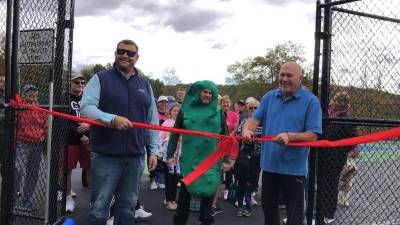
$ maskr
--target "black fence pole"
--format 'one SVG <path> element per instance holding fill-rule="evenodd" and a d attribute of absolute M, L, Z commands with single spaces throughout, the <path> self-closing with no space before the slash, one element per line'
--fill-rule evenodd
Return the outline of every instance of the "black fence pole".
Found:
<path fill-rule="evenodd" d="M 328 115 L 328 110 L 330 86 L 330 77 L 331 55 L 331 47 L 332 25 L 332 13 L 330 7 L 324 7 L 323 26 L 323 32 L 319 33 L 321 34 L 320 38 L 323 39 L 322 55 L 321 82 L 320 99 L 321 103 L 322 113 L 324 117 Z M 317 203 L 316 208 L 316 224 L 323 224 L 323 221 L 321 221 L 320 214 L 321 206 Z M 316 163 L 317 170 L 316 179 L 318 183 L 318 156 L 317 154 Z M 325 133 L 326 124 L 323 120 L 323 130 Z M 332 0 L 325 0 L 325 4 L 330 4 Z M 318 186 L 317 188 L 317 192 L 315 192 L 317 196 L 317 202 L 320 196 L 318 194 Z"/>
<path fill-rule="evenodd" d="M 15 109 L 6 106 L 5 111 L 5 150 L 3 156 L 3 162 L 1 170 L 2 175 L 1 212 L 1 216 L 0 220 L 1 224 L 11 224 L 12 220 L 12 211 L 11 213 L 14 189 L 13 191 L 14 171 L 14 149 L 15 137 L 14 133 L 15 125 Z M 5 102 L 9 103 L 11 99 L 15 96 L 16 90 L 16 82 L 18 74 L 18 50 L 19 28 L 19 16 L 20 0 L 7 0 L 7 16 L 6 39 L 6 54 L 5 58 L 6 64 L 6 87 Z"/>
<path fill-rule="evenodd" d="M 328 7 L 324 9 L 324 27 L 323 31 L 324 37 L 323 45 L 322 60 L 322 64 L 321 91 L 321 104 L 323 115 L 323 116 L 327 116 L 328 115 L 327 111 L 329 102 L 328 103 L 329 97 L 330 77 L 331 55 L 331 42 L 332 22 L 332 18 L 331 9 Z M 327 4 L 331 2 L 331 0 L 325 0 L 326 5 Z"/>
<path fill-rule="evenodd" d="M 306 210 L 307 225 L 311 225 L 314 213 L 315 204 L 315 193 L 316 171 L 316 165 L 318 154 L 317 149 L 311 148 L 310 152 L 308 168 L 309 172 L 308 176 L 307 203 L 307 212 Z M 320 54 L 321 42 L 321 21 L 322 17 L 321 12 L 320 1 L 318 0 L 316 3 L 316 11 L 315 34 L 315 39 L 314 60 L 313 83 L 313 92 L 317 97 L 319 94 L 319 70 L 320 58 L 321 52 Z"/>
<path fill-rule="evenodd" d="M 54 62 L 54 104 L 62 104 L 64 97 L 61 90 L 63 90 L 62 85 L 63 77 L 64 55 L 65 27 L 66 5 L 66 0 L 58 0 L 57 24 L 56 37 L 55 55 Z M 59 159 L 57 152 L 62 148 L 62 143 L 60 143 L 60 139 L 58 136 L 58 131 L 62 129 L 60 124 L 61 122 L 59 118 L 53 118 L 53 125 L 51 145 L 51 165 L 52 169 L 49 171 L 50 175 L 49 205 L 49 216 L 48 220 L 49 224 L 53 224 L 58 219 L 58 215 L 57 215 L 59 211 L 57 201 L 58 182 L 59 174 L 59 170 L 57 167 L 57 163 Z"/>

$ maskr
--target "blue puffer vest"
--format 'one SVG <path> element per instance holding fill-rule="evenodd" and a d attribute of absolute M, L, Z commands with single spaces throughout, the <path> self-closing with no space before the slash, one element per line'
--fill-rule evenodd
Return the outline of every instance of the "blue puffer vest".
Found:
<path fill-rule="evenodd" d="M 99 109 L 105 112 L 125 117 L 134 122 L 140 122 L 145 123 L 147 120 L 148 112 L 151 105 L 151 88 L 149 82 L 136 73 L 127 80 L 116 67 L 109 70 L 98 73 L 101 88 L 99 104 Z M 141 128 L 131 128 L 127 130 L 120 130 L 95 126 L 90 127 L 91 147 L 91 151 L 103 154 L 124 156 L 125 155 L 143 155 L 145 143 L 145 130 Z"/>

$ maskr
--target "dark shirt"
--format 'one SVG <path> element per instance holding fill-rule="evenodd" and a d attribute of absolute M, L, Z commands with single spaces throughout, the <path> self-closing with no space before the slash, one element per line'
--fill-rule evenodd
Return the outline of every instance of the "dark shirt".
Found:
<path fill-rule="evenodd" d="M 67 143 L 69 145 L 82 145 L 80 138 L 84 135 L 88 137 L 89 137 L 89 131 L 88 131 L 84 133 L 79 133 L 77 130 L 79 123 L 74 121 L 69 121 L 69 127 Z M 71 94 L 70 95 L 70 101 L 69 114 L 71 115 L 80 117 L 80 103 L 82 96 L 78 96 Z"/>

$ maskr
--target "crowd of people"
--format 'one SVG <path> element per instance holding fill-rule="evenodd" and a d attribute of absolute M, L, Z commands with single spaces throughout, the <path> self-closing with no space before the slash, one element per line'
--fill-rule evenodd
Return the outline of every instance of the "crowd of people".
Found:
<path fill-rule="evenodd" d="M 144 169 L 149 170 L 150 190 L 165 189 L 165 198 L 160 200 L 168 210 L 175 210 L 177 214 L 171 219 L 174 225 L 186 225 L 190 211 L 199 211 L 199 220 L 202 225 L 214 224 L 216 215 L 223 212 L 218 203 L 221 199 L 230 201 L 236 208 L 236 216 L 249 217 L 258 203 L 254 197 L 261 191 L 261 200 L 266 225 L 279 225 L 281 221 L 279 205 L 285 205 L 287 213 L 286 225 L 301 225 L 304 220 L 304 194 L 309 152 L 309 148 L 288 146 L 288 142 L 300 142 L 317 140 L 322 134 L 322 114 L 319 99 L 302 85 L 303 71 L 299 64 L 290 61 L 282 65 L 278 76 L 279 88 L 269 91 L 259 100 L 250 96 L 244 100 L 233 101 L 228 95 L 222 95 L 213 81 L 197 81 L 187 88 L 179 87 L 175 96 L 154 96 L 150 83 L 140 75 L 135 65 L 139 57 L 139 47 L 133 40 L 122 40 L 117 45 L 115 52 L 115 61 L 112 68 L 93 75 L 86 85 L 84 75 L 72 72 L 70 94 L 70 115 L 85 117 L 105 123 L 107 127 L 92 126 L 86 123 L 69 122 L 67 146 L 68 155 L 67 164 L 66 212 L 76 211 L 74 199 L 76 194 L 71 186 L 71 172 L 79 165 L 82 169 L 82 187 L 91 193 L 88 225 L 107 224 L 132 225 L 135 219 L 150 218 L 152 214 L 145 211 L 139 199 L 139 187 Z M 22 111 L 16 115 L 25 123 L 17 127 L 16 159 L 19 163 L 16 169 L 15 187 L 20 188 L 21 176 L 36 178 L 38 170 L 32 169 L 39 161 L 46 136 L 47 119 L 41 114 Z M 226 156 L 189 186 L 179 181 L 194 170 L 200 163 L 217 149 L 218 139 L 173 133 L 133 127 L 131 121 L 190 130 L 202 131 L 230 136 L 243 136 L 248 138 L 264 136 L 275 136 L 272 142 L 240 141 L 237 159 Z M 335 169 L 334 175 L 321 175 L 324 179 L 318 180 L 318 187 L 337 186 L 341 169 L 346 162 L 347 154 L 354 146 L 342 151 L 321 151 L 320 174 L 330 162 Z M 333 222 L 337 201 L 337 190 L 332 192 L 321 192 L 317 206 L 322 209 L 318 215 L 317 224 L 328 224 Z M 330 104 L 330 117 L 347 117 L 350 108 L 348 94 L 342 91 Z M 30 198 L 37 179 L 26 179 L 20 191 L 23 195 L 22 208 L 33 210 Z M 24 101 L 38 106 L 38 88 L 28 83 L 21 89 Z M 350 132 L 344 136 L 328 135 L 328 139 L 338 139 L 356 135 L 356 131 L 341 127 Z M 258 184 L 262 173 L 262 185 Z"/>

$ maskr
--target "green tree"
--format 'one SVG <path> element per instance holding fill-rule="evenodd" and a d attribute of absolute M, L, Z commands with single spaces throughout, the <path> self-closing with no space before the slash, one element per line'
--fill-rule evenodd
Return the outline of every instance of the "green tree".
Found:
<path fill-rule="evenodd" d="M 305 56 L 304 45 L 294 43 L 290 41 L 286 43 L 279 44 L 272 48 L 268 49 L 265 56 L 257 56 L 252 58 L 250 57 L 245 59 L 241 62 L 236 62 L 228 67 L 227 72 L 228 70 L 229 75 L 225 80 L 227 84 L 241 84 L 248 83 L 253 81 L 271 84 L 275 82 L 280 69 L 281 65 L 288 61 L 295 61 L 304 66 L 306 61 Z"/>
<path fill-rule="evenodd" d="M 107 69 L 107 64 L 104 66 L 100 64 L 89 64 L 91 65 L 87 65 L 80 70 L 80 73 L 84 76 L 86 80 L 88 80 L 95 74 L 101 71 L 103 71 Z"/>

